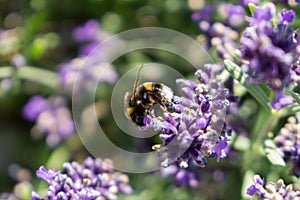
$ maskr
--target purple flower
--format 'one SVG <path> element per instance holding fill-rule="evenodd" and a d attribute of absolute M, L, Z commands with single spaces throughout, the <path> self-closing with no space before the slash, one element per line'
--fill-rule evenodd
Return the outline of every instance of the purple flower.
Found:
<path fill-rule="evenodd" d="M 205 20 L 209 21 L 211 20 L 214 9 L 213 8 L 211 5 L 207 5 L 205 6 L 200 10 L 193 13 L 191 17 L 193 21 Z"/>
<path fill-rule="evenodd" d="M 240 5 L 238 5 L 230 4 L 229 3 L 224 5 L 225 9 L 226 17 L 226 22 L 232 27 L 238 27 L 242 25 L 244 21 L 244 8 Z"/>
<path fill-rule="evenodd" d="M 244 14 L 244 9 L 241 5 L 225 4 L 218 7 L 212 5 L 208 5 L 204 7 L 200 10 L 192 14 L 192 20 L 198 23 L 199 28 L 202 32 L 205 37 L 206 41 L 205 47 L 208 49 L 215 47 L 220 58 L 225 59 L 233 59 L 233 50 L 237 48 L 235 42 L 238 38 L 238 33 L 235 29 L 241 26 L 243 22 Z M 220 12 L 220 10 L 223 11 L 223 15 L 224 19 L 220 21 L 214 18 L 213 12 Z"/>
<path fill-rule="evenodd" d="M 269 14 L 259 19 L 260 14 L 257 14 L 256 18 L 252 18 L 256 20 L 256 23 L 252 23 L 250 27 L 247 27 L 240 41 L 241 47 L 242 58 L 247 61 L 245 70 L 250 76 L 250 81 L 258 83 L 263 83 L 267 82 L 268 86 L 275 92 L 275 98 L 272 102 L 272 107 L 276 109 L 284 107 L 293 103 L 292 98 L 288 97 L 283 94 L 283 89 L 291 84 L 293 79 L 296 79 L 294 71 L 299 59 L 299 53 L 298 49 L 300 48 L 299 43 L 294 39 L 295 31 L 290 27 L 281 23 L 274 27 L 271 21 L 270 22 L 271 16 L 272 4 L 269 4 L 269 9 L 265 8 L 265 9 L 256 8 L 254 12 L 258 9 L 258 13 L 263 12 L 269 13 Z M 271 12 L 267 12 L 268 9 Z"/>
<path fill-rule="evenodd" d="M 43 179 L 47 181 L 49 185 L 48 190 L 46 197 L 42 198 L 33 190 L 31 200 L 52 199 L 84 199 L 88 200 L 97 199 L 102 199 L 113 200 L 117 199 L 116 193 L 121 192 L 127 194 L 132 193 L 132 188 L 128 184 L 128 178 L 126 175 L 119 173 L 115 173 L 113 169 L 107 166 L 107 163 L 113 164 L 108 160 L 104 161 L 98 158 L 94 159 L 87 157 L 81 166 L 78 162 L 64 163 L 63 168 L 65 172 L 55 172 L 53 168 L 47 170 L 42 166 L 37 172 L 38 177 Z"/>
<path fill-rule="evenodd" d="M 26 66 L 26 61 L 25 57 L 21 54 L 16 54 L 12 57 L 12 61 L 11 61 L 13 65 L 17 68 L 20 68 L 24 66 L 25 64 Z"/>
<path fill-rule="evenodd" d="M 276 8 L 274 4 L 272 3 L 267 3 L 264 8 L 255 7 L 257 8 L 254 9 L 253 17 L 247 17 L 245 18 L 249 23 L 250 21 L 250 26 L 254 26 L 254 25 L 259 23 L 263 21 L 269 21 L 275 16 Z"/>
<path fill-rule="evenodd" d="M 171 105 L 173 112 L 165 111 L 164 118 L 152 116 L 148 116 L 147 121 L 151 118 L 150 122 L 147 123 L 147 127 L 152 127 L 157 130 L 161 130 L 160 138 L 164 143 L 157 149 L 158 155 L 161 159 L 163 168 L 177 162 L 178 166 L 187 165 L 192 161 L 202 167 L 205 167 L 207 157 L 217 157 L 217 160 L 226 156 L 227 138 L 229 131 L 223 119 L 231 103 L 232 95 L 230 95 L 228 90 L 224 89 L 222 85 L 222 81 L 215 77 L 216 73 L 220 73 L 221 68 L 217 65 L 206 64 L 203 70 L 198 70 L 195 74 L 198 79 L 199 83 L 191 80 L 179 79 L 176 82 L 181 89 L 182 97 L 175 96 L 176 101 Z M 181 107 L 181 109 L 176 108 Z"/>
<path fill-rule="evenodd" d="M 216 145 L 214 150 L 217 156 L 217 162 L 219 162 L 220 158 L 222 158 L 226 157 L 226 153 L 225 151 L 228 145 L 228 143 L 226 142 L 230 141 L 230 139 L 226 137 L 222 140 Z"/>
<path fill-rule="evenodd" d="M 77 91 L 88 90 L 99 82 L 103 82 L 114 83 L 117 79 L 117 74 L 114 68 L 110 63 L 113 57 L 114 59 L 115 53 L 119 51 L 119 47 L 123 41 L 118 38 L 114 38 L 113 42 L 107 43 L 102 43 L 105 39 L 109 37 L 109 34 L 100 30 L 100 26 L 98 22 L 94 20 L 88 20 L 85 24 L 74 29 L 73 34 L 75 40 L 82 43 L 79 52 L 79 56 L 67 62 L 62 63 L 59 67 L 59 71 L 58 73 L 59 79 L 64 89 L 71 93 L 73 92 L 73 88 L 75 87 Z M 75 83 L 79 83 L 75 85 Z"/>
<path fill-rule="evenodd" d="M 238 48 L 236 41 L 239 37 L 239 33 L 238 31 L 242 26 L 244 22 L 244 7 L 240 5 L 236 4 L 224 3 L 226 4 L 212 4 L 204 6 L 201 10 L 193 13 L 191 17 L 193 21 L 198 22 L 198 26 L 201 31 L 201 35 L 197 38 L 203 40 L 206 49 L 208 50 L 212 48 L 216 49 L 218 55 L 222 60 L 226 59 L 233 60 L 236 56 L 234 50 Z M 220 15 L 215 15 L 212 13 L 217 13 Z"/>
<path fill-rule="evenodd" d="M 47 109 L 48 109 L 48 103 L 46 99 L 41 96 L 37 95 L 32 97 L 31 98 L 28 102 L 23 109 L 23 116 L 27 119 L 31 121 L 32 121 L 36 120 L 40 113 Z"/>
<path fill-rule="evenodd" d="M 74 29 L 73 34 L 74 39 L 80 42 L 88 42 L 97 41 L 98 39 L 100 29 L 100 25 L 98 21 L 92 19 L 88 21 L 85 24 Z"/>
<path fill-rule="evenodd" d="M 279 91 L 279 92 L 274 95 L 276 95 L 274 100 L 272 100 L 271 105 L 274 109 L 280 109 L 292 104 L 295 100 L 290 96 L 285 95 L 282 91 Z"/>
<path fill-rule="evenodd" d="M 54 179 L 54 178 L 60 174 L 60 172 L 56 172 L 54 168 L 50 168 L 47 170 L 44 166 L 40 166 L 40 167 L 36 172 L 37 177 L 42 179 L 48 182 L 49 183 L 51 183 Z"/>
<path fill-rule="evenodd" d="M 290 23 L 294 20 L 295 16 L 295 12 L 292 10 L 286 11 L 286 9 L 283 9 L 281 13 L 278 14 L 279 18 L 279 22 L 282 24 L 286 24 L 285 25 Z"/>
<path fill-rule="evenodd" d="M 261 200 L 285 199 L 291 199 L 296 200 L 300 199 L 300 191 L 296 190 L 293 189 L 293 185 L 291 184 L 286 186 L 283 180 L 281 179 L 278 180 L 276 185 L 272 182 L 268 182 L 264 187 L 264 182 L 259 175 L 255 175 L 254 178 L 254 184 L 249 187 L 248 188 L 246 193 L 251 196 L 257 194 Z"/>
<path fill-rule="evenodd" d="M 300 128 L 300 124 L 298 116 L 293 118 L 293 116 L 289 118 L 288 119 L 288 123 L 282 128 L 274 139 L 274 141 L 278 148 L 281 154 L 285 161 L 291 163 L 293 175 L 294 175 L 299 178 L 300 176 Z"/>
<path fill-rule="evenodd" d="M 76 85 L 84 90 L 89 90 L 90 86 L 95 84 L 99 81 L 104 82 L 113 83 L 117 80 L 117 74 L 115 70 L 114 70 L 112 66 L 105 62 L 103 56 L 97 56 L 97 54 L 92 54 L 92 56 L 88 58 L 84 57 L 76 58 L 68 62 L 61 64 L 58 74 L 61 83 L 65 89 L 71 93 L 73 89 L 75 82 L 81 85 Z M 101 79 L 99 80 L 99 76 Z"/>
<path fill-rule="evenodd" d="M 57 145 L 61 140 L 70 136 L 74 133 L 75 129 L 74 123 L 71 117 L 71 114 L 69 110 L 66 106 L 66 100 L 62 97 L 53 97 L 46 99 L 40 96 L 33 96 L 25 106 L 23 112 L 24 117 L 30 120 L 36 121 L 35 127 L 39 132 L 47 134 L 46 139 L 47 144 L 49 147 L 53 147 Z"/>
<path fill-rule="evenodd" d="M 264 187 L 263 189 L 264 182 L 259 175 L 255 175 L 253 179 L 254 179 L 254 184 L 250 186 L 247 190 L 247 194 L 252 196 L 253 195 L 257 193 L 261 193 L 264 192 Z"/>
<path fill-rule="evenodd" d="M 163 177 L 167 177 L 171 176 L 174 177 L 176 187 L 177 186 L 188 186 L 192 188 L 197 188 L 199 184 L 199 182 L 197 178 L 194 173 L 190 170 L 185 168 L 182 168 L 175 164 L 173 164 L 165 168 L 162 168 L 161 172 Z"/>

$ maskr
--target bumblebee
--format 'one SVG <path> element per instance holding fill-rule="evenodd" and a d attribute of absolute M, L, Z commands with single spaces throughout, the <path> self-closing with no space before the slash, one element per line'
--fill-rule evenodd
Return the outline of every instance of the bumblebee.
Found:
<path fill-rule="evenodd" d="M 150 110 L 154 104 L 159 104 L 165 112 L 167 110 L 168 106 L 172 101 L 174 94 L 172 90 L 168 87 L 162 83 L 148 82 L 138 85 L 140 77 L 140 72 L 143 66 L 143 64 L 139 69 L 137 77 L 134 83 L 133 91 L 131 94 L 127 92 L 124 98 L 124 103 L 125 113 L 126 117 L 132 120 L 136 125 L 140 126 L 144 126 L 144 118 L 147 114 L 151 115 Z"/>

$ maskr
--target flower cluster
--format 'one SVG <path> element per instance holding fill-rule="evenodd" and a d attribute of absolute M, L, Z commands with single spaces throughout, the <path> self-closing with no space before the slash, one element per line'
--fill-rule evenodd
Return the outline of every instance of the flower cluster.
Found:
<path fill-rule="evenodd" d="M 208 49 L 212 47 L 215 47 L 218 54 L 220 58 L 225 59 L 233 59 L 233 52 L 237 47 L 236 42 L 234 42 L 238 39 L 239 33 L 235 30 L 239 27 L 244 23 L 244 7 L 241 5 L 236 5 L 228 3 L 224 3 L 226 4 L 221 4 L 217 6 L 210 5 L 206 5 L 197 11 L 192 14 L 192 20 L 198 23 L 199 28 L 202 32 L 207 42 L 205 47 Z M 222 16 L 222 20 L 218 19 L 214 19 L 215 13 L 216 11 Z"/>
<path fill-rule="evenodd" d="M 65 99 L 62 97 L 56 96 L 58 97 L 52 97 L 48 99 L 43 98 L 42 96 L 37 95 L 30 98 L 30 99 L 23 109 L 23 116 L 27 119 L 31 121 L 35 121 L 36 123 L 35 128 L 38 132 L 47 134 L 46 142 L 49 147 L 55 147 L 61 140 L 70 136 L 74 133 L 75 129 L 74 123 L 72 119 L 70 111 L 67 107 Z"/>
<path fill-rule="evenodd" d="M 300 145 L 300 124 L 299 120 L 300 119 L 293 116 L 288 118 L 288 123 L 282 128 L 278 134 L 274 139 L 274 141 L 277 146 L 278 147 L 281 154 L 285 161 L 290 162 L 292 165 L 293 170 L 293 174 L 299 178 L 300 176 L 300 151 L 299 153 Z"/>
<path fill-rule="evenodd" d="M 199 181 L 194 172 L 188 168 L 182 168 L 177 165 L 177 164 L 173 164 L 165 168 L 162 168 L 161 173 L 163 177 L 167 177 L 171 176 L 174 177 L 174 181 L 176 186 L 188 186 L 192 188 L 197 188 L 199 184 Z"/>
<path fill-rule="evenodd" d="M 286 186 L 283 180 L 281 179 L 278 180 L 276 185 L 272 182 L 268 182 L 264 187 L 264 181 L 259 175 L 255 175 L 254 178 L 254 184 L 247 188 L 247 194 L 252 196 L 255 194 L 259 195 L 260 199 L 269 200 L 279 200 L 283 199 L 292 200 L 299 200 L 300 198 L 300 191 L 296 190 L 293 189 L 293 185 L 291 184 Z"/>
<path fill-rule="evenodd" d="M 276 12 L 275 4 L 270 3 L 264 8 L 255 7 L 253 14 L 253 16 L 245 19 L 250 22 L 250 26 L 246 28 L 240 42 L 241 46 L 242 59 L 248 62 L 243 67 L 245 72 L 249 74 L 252 82 L 259 83 L 267 83 L 270 88 L 274 91 L 275 97 L 271 104 L 274 109 L 279 109 L 293 103 L 292 97 L 287 96 L 283 93 L 283 89 L 288 86 L 294 78 L 293 76 L 298 76 L 300 71 L 298 66 L 300 51 L 300 41 L 299 37 L 296 37 L 295 32 L 289 25 L 293 20 L 295 16 L 294 11 L 289 11 L 283 10 L 279 15 L 279 21 L 274 28 L 272 20 Z"/>
<path fill-rule="evenodd" d="M 181 87 L 182 97 L 174 96 L 173 102 L 168 105 L 170 111 L 164 112 L 164 117 L 158 117 L 147 115 L 144 120 L 145 127 L 151 127 L 162 132 L 159 136 L 164 143 L 153 147 L 158 153 L 158 155 L 162 162 L 162 166 L 166 167 L 173 163 L 177 163 L 181 167 L 186 168 L 189 164 L 190 160 L 192 160 L 201 167 L 205 167 L 206 163 L 206 157 L 217 157 L 217 161 L 226 156 L 226 152 L 227 142 L 229 141 L 230 131 L 227 127 L 225 121 L 226 112 L 232 102 L 237 100 L 236 96 L 231 95 L 228 90 L 223 88 L 222 81 L 217 78 L 213 78 L 216 73 L 220 72 L 221 68 L 216 65 L 206 64 L 203 70 L 198 70 L 195 75 L 200 83 L 190 80 L 179 79 L 176 81 L 178 86 Z"/>
<path fill-rule="evenodd" d="M 101 45 L 101 42 L 106 39 L 110 35 L 100 30 L 100 24 L 95 20 L 88 20 L 85 24 L 74 29 L 73 34 L 74 39 L 82 45 L 81 49 L 78 57 L 71 60 L 60 65 L 58 75 L 61 83 L 66 90 L 72 91 L 75 82 L 79 83 L 79 87 L 85 90 L 89 88 L 91 84 L 95 84 L 99 81 L 103 82 L 114 83 L 117 79 L 117 73 L 108 62 L 110 56 L 110 52 L 114 52 L 118 45 Z M 101 77 L 101 80 L 98 78 Z"/>
<path fill-rule="evenodd" d="M 78 162 L 64 163 L 63 167 L 65 172 L 55 171 L 55 169 L 51 168 L 47 170 L 43 165 L 38 169 L 36 173 L 38 177 L 46 181 L 49 185 L 47 194 L 45 198 L 41 198 L 36 192 L 32 191 L 32 200 L 51 199 L 83 199 L 87 200 L 98 199 L 114 200 L 117 199 L 116 193 L 121 192 L 126 194 L 130 194 L 132 192 L 132 188 L 128 184 L 128 177 L 123 174 L 114 172 L 112 168 L 107 165 L 108 161 L 111 165 L 111 160 L 102 160 L 98 158 L 94 159 L 87 157 L 81 166 Z"/>

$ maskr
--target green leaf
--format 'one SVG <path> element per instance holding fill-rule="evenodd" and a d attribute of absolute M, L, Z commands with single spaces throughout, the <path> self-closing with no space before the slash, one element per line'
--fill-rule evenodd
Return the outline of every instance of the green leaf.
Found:
<path fill-rule="evenodd" d="M 70 158 L 70 154 L 71 154 L 69 150 L 66 145 L 62 144 L 54 150 L 50 156 L 46 164 L 47 169 L 48 168 L 52 167 L 56 169 L 57 170 L 62 168 L 63 163 L 68 162 Z"/>
<path fill-rule="evenodd" d="M 17 70 L 17 76 L 18 78 L 27 80 L 31 81 L 44 85 L 53 89 L 57 88 L 59 84 L 58 78 L 56 72 L 39 68 L 29 66 L 25 66 Z"/>
<path fill-rule="evenodd" d="M 2 67 L 1 65 L 0 70 L 0 79 L 7 78 L 11 77 L 13 74 L 14 68 L 11 66 L 4 66 Z"/>
<path fill-rule="evenodd" d="M 294 98 L 299 105 L 300 105 L 300 94 L 292 90 L 291 89 L 288 93 Z"/>
<path fill-rule="evenodd" d="M 225 60 L 224 63 L 225 68 L 230 74 L 233 78 L 237 80 L 240 84 L 244 86 L 247 90 L 261 105 L 265 110 L 270 112 L 270 107 L 268 103 L 269 101 L 267 93 L 270 93 L 270 90 L 268 88 L 261 86 L 257 84 L 251 84 L 247 83 L 247 79 L 249 76 L 242 71 L 241 67 L 229 60 Z"/>
<path fill-rule="evenodd" d="M 20 182 L 17 187 L 18 187 L 18 194 L 21 198 L 21 199 L 25 200 L 29 199 L 27 200 L 31 199 L 31 193 L 33 189 L 31 184 L 29 182 L 23 181 L 24 182 Z"/>
<path fill-rule="evenodd" d="M 233 146 L 236 150 L 245 151 L 250 149 L 250 145 L 251 143 L 249 139 L 247 137 L 236 135 L 235 142 L 234 140 Z"/>
<path fill-rule="evenodd" d="M 269 139 L 264 142 L 264 147 L 266 155 L 268 159 L 273 165 L 283 166 L 287 165 L 286 164 L 282 157 L 278 151 L 274 141 Z"/>
<path fill-rule="evenodd" d="M 256 7 L 256 5 L 251 3 L 249 3 L 248 6 L 250 12 L 253 17 L 253 15 L 254 11 Z"/>
<path fill-rule="evenodd" d="M 281 117 L 285 117 L 290 115 L 294 115 L 296 113 L 300 112 L 300 105 L 299 105 L 296 103 L 292 105 L 284 108 L 282 109 L 280 115 Z"/>

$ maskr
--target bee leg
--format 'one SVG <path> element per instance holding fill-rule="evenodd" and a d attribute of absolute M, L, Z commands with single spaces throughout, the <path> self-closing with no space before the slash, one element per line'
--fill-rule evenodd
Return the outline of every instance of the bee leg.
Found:
<path fill-rule="evenodd" d="M 154 112 L 153 114 L 151 111 L 147 114 L 149 114 L 151 118 L 155 118 Z"/>
<path fill-rule="evenodd" d="M 164 112 L 168 111 L 166 104 L 164 102 L 160 102 L 161 107 Z"/>

